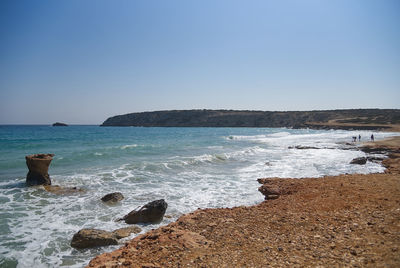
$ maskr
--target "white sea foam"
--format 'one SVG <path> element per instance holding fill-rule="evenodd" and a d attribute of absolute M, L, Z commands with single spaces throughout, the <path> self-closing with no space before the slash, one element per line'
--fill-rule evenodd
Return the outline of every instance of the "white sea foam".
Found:
<path fill-rule="evenodd" d="M 135 144 L 127 144 L 129 145 L 124 145 L 120 147 L 120 148 L 124 150 L 127 149 L 131 148 L 135 148 L 139 145 Z"/>

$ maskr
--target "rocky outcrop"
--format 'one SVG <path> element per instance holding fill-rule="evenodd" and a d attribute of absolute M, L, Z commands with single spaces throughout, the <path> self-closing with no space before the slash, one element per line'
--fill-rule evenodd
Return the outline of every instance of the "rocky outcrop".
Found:
<path fill-rule="evenodd" d="M 53 158 L 54 154 L 35 154 L 33 155 L 29 155 L 25 157 L 27 166 L 29 170 L 28 175 L 27 173 L 26 181 L 27 185 L 31 186 L 38 185 L 51 185 L 51 180 L 48 171 L 49 166 Z"/>
<path fill-rule="evenodd" d="M 100 199 L 103 201 L 103 202 L 111 204 L 116 203 L 124 199 L 124 197 L 122 193 L 118 192 L 114 192 L 114 193 L 107 194 Z"/>
<path fill-rule="evenodd" d="M 278 199 L 281 194 L 281 192 L 278 185 L 274 184 L 274 180 L 272 179 L 259 179 L 258 182 L 264 185 L 260 186 L 258 190 L 265 196 L 265 200 L 274 199 Z"/>
<path fill-rule="evenodd" d="M 67 124 L 59 122 L 55 122 L 57 123 L 52 124 L 52 126 L 69 126 Z"/>
<path fill-rule="evenodd" d="M 105 230 L 91 229 L 83 229 L 78 232 L 79 233 L 74 234 L 74 235 L 71 242 L 71 246 L 74 248 L 81 249 L 86 248 L 103 246 L 112 245 L 116 245 L 118 244 L 118 240 L 116 236 L 111 232 L 103 231 Z"/>
<path fill-rule="evenodd" d="M 127 223 L 129 224 L 144 223 L 160 223 L 162 220 L 168 206 L 164 199 L 160 199 L 160 200 L 153 201 L 149 203 L 148 203 L 138 210 L 139 211 L 134 210 L 129 213 L 122 218 L 117 220 L 118 221 L 123 220 Z"/>
<path fill-rule="evenodd" d="M 293 188 L 289 187 L 288 188 L 288 184 L 282 183 L 282 178 L 278 178 L 274 177 L 275 178 L 261 178 L 256 181 L 263 185 L 258 188 L 258 190 L 265 196 L 265 200 L 278 199 L 280 196 L 293 194 Z"/>

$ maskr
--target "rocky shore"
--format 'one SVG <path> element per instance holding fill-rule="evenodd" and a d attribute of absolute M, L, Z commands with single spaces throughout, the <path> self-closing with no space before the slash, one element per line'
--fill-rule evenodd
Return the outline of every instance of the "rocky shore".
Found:
<path fill-rule="evenodd" d="M 327 176 L 323 178 L 288 179 L 270 178 L 260 179 L 260 190 L 268 199 L 257 206 L 214 209 L 201 209 L 181 217 L 175 222 L 137 237 L 116 251 L 98 256 L 91 261 L 87 267 L 268 267 L 338 266 L 373 267 L 400 267 L 400 137 L 364 145 L 362 150 L 389 155 L 382 163 L 387 167 L 386 172 L 381 174 Z"/>

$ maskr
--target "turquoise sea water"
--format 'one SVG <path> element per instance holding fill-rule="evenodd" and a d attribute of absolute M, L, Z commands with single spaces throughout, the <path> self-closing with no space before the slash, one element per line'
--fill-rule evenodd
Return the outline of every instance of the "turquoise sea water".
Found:
<path fill-rule="evenodd" d="M 169 205 L 163 224 L 170 223 L 183 214 L 199 208 L 212 207 L 229 207 L 241 205 L 250 205 L 263 201 L 263 196 L 257 191 L 258 185 L 256 179 L 262 177 L 317 177 L 347 173 L 383 172 L 383 167 L 375 163 L 368 163 L 364 166 L 350 165 L 351 159 L 365 155 L 359 151 L 350 149 L 345 143 L 351 141 L 351 137 L 361 135 L 365 141 L 372 133 L 365 131 L 336 131 L 248 128 L 155 128 L 79 126 L 60 127 L 42 126 L 0 126 L 0 267 L 84 267 L 93 256 L 120 247 L 114 246 L 84 250 L 74 250 L 69 244 L 74 233 L 83 228 L 97 228 L 109 231 L 126 226 L 123 222 L 114 222 L 115 219 L 152 200 L 164 198 Z M 24 156 L 35 153 L 55 153 L 54 159 L 50 166 L 49 173 L 54 185 L 76 186 L 86 190 L 84 194 L 58 195 L 46 192 L 42 187 L 26 187 L 25 178 L 27 171 Z M 126 199 L 116 206 L 105 206 L 99 199 L 106 194 L 115 191 L 122 192 Z M 303 150 L 288 148 L 295 145 L 312 146 L 318 148 Z M 377 139 L 400 134 L 396 133 L 374 133 Z M 142 225 L 143 232 L 160 225 Z"/>

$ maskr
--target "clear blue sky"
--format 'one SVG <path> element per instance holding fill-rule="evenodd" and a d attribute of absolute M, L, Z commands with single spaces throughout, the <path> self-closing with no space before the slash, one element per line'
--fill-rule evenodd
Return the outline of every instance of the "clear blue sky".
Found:
<path fill-rule="evenodd" d="M 0 5 L 0 124 L 48 124 L 58 121 L 74 124 L 100 124 L 109 116 L 133 112 L 174 109 L 203 109 L 298 110 L 351 108 L 400 108 L 400 0 L 297 0 L 255 1 L 249 0 L 233 1 L 205 0 L 157 1 L 149 0 L 109 1 L 93 0 L 35 1 L 1 0 Z"/>

